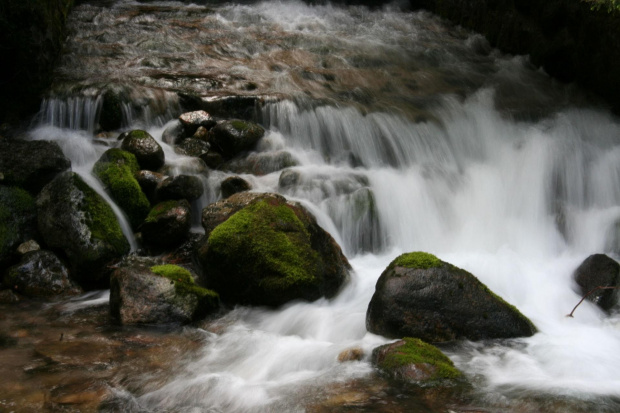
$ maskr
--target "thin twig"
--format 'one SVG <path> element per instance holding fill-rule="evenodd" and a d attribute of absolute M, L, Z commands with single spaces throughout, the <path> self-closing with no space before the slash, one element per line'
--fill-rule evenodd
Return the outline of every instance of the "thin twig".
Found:
<path fill-rule="evenodd" d="M 602 286 L 597 286 L 584 295 L 581 299 L 573 309 L 567 316 L 573 318 L 573 314 L 574 312 L 581 303 L 590 295 L 594 292 L 598 290 L 613 289 L 619 289 L 620 287 Z"/>

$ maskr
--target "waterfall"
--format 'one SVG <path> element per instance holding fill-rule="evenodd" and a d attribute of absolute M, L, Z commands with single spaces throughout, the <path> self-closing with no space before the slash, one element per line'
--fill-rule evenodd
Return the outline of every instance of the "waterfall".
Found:
<path fill-rule="evenodd" d="M 305 205 L 341 245 L 353 268 L 351 280 L 336 298 L 308 303 L 294 302 L 278 309 L 236 307 L 219 321 L 218 334 L 205 332 L 203 353 L 160 387 L 139 390 L 115 389 L 123 407 L 137 411 L 222 411 L 231 412 L 302 411 L 330 386 L 371 376 L 370 352 L 388 340 L 365 331 L 365 313 L 379 275 L 400 252 L 426 251 L 469 271 L 532 320 L 540 332 L 530 338 L 488 343 L 458 342 L 446 351 L 488 405 L 501 409 L 525 396 L 590 401 L 596 410 L 615 409 L 620 392 L 620 318 L 617 313 L 605 314 L 588 301 L 581 305 L 575 318 L 564 317 L 580 299 L 571 273 L 591 253 L 605 253 L 618 258 L 620 241 L 620 122 L 612 115 L 596 108 L 577 90 L 559 85 L 518 57 L 505 56 L 489 47 L 480 36 L 449 26 L 427 13 L 408 13 L 389 6 L 373 11 L 360 6 L 309 5 L 295 1 L 268 1 L 249 4 L 185 4 L 159 1 L 152 7 L 119 0 L 110 8 L 87 2 L 77 7 L 70 23 L 76 30 L 60 70 L 61 82 L 89 83 L 96 66 L 107 81 L 141 86 L 124 93 L 122 129 L 145 128 L 161 143 L 172 172 L 191 171 L 190 161 L 161 140 L 164 129 L 181 110 L 180 96 L 238 96 L 263 102 L 257 117 L 268 131 L 256 151 L 260 154 L 289 153 L 296 165 L 261 176 L 243 174 L 256 191 L 278 192 Z M 43 102 L 40 126 L 30 133 L 36 139 L 55 139 L 80 170 L 87 170 L 105 149 L 94 138 L 103 99 L 50 97 Z M 197 211 L 219 198 L 218 184 L 232 172 L 212 171 L 202 178 L 206 192 L 194 206 Z M 339 352 L 357 346 L 367 354 L 361 362 L 337 363 Z M 86 68 L 72 64 L 77 58 L 89 62 Z"/>

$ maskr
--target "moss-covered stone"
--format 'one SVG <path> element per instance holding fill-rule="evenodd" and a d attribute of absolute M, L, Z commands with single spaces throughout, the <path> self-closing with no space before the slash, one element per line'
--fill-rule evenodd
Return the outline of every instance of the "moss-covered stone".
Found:
<path fill-rule="evenodd" d="M 144 221 L 140 228 L 145 244 L 158 247 L 170 247 L 179 244 L 187 239 L 191 226 L 191 207 L 188 201 L 184 200 L 172 200 L 159 203 L 153 207 Z"/>
<path fill-rule="evenodd" d="M 280 196 L 272 194 L 239 193 L 204 210 L 203 215 L 203 225 L 207 234 L 207 242 L 198 252 L 204 268 L 207 285 L 219 292 L 225 301 L 236 303 L 277 306 L 294 299 L 314 300 L 324 296 L 333 296 L 347 277 L 348 263 L 331 237 L 318 227 L 313 217 L 298 204 L 290 203 Z M 221 217 L 221 213 L 227 214 L 225 218 Z"/>
<path fill-rule="evenodd" d="M 532 322 L 514 307 L 491 291 L 473 275 L 464 270 L 442 261 L 429 253 L 415 252 L 402 255 L 393 261 L 377 280 L 376 290 L 367 309 L 367 329 L 371 332 L 393 338 L 407 336 L 416 337 L 431 343 L 448 341 L 464 338 L 474 340 L 531 336 L 537 331 Z"/>
<path fill-rule="evenodd" d="M 36 232 L 36 210 L 35 201 L 29 193 L 21 188 L 0 186 L 0 266 L 6 265 L 14 254 L 13 253 L 14 249 L 21 243 L 35 236 Z"/>
<path fill-rule="evenodd" d="M 47 246 L 63 251 L 71 264 L 71 277 L 87 288 L 100 288 L 109 286 L 110 265 L 117 261 L 125 254 L 129 252 L 130 247 L 111 208 L 100 195 L 91 188 L 76 173 L 66 172 L 56 178 L 42 190 L 37 199 L 38 228 Z"/>
<path fill-rule="evenodd" d="M 190 272 L 186 269 L 177 265 L 169 264 L 165 264 L 151 267 L 151 271 L 157 275 L 169 279 L 174 282 L 175 290 L 180 296 L 185 297 L 188 295 L 195 295 L 200 301 L 199 307 L 206 307 L 210 308 L 217 307 L 219 300 L 219 294 L 216 292 L 196 285 Z"/>
<path fill-rule="evenodd" d="M 425 269 L 437 267 L 441 266 L 441 261 L 435 256 L 431 254 L 424 252 L 412 252 L 410 253 L 405 253 L 394 259 L 390 265 L 390 267 L 398 266 L 406 268 L 412 268 Z"/>
<path fill-rule="evenodd" d="M 149 212 L 150 208 L 150 204 L 146 196 L 143 192 L 134 175 L 139 169 L 137 161 L 134 155 L 128 152 L 118 149 L 110 149 L 104 153 L 99 161 L 94 165 L 93 174 L 101 181 L 105 188 L 112 198 L 121 208 L 127 215 L 132 228 L 136 229 L 142 223 Z"/>
<path fill-rule="evenodd" d="M 462 378 L 462 373 L 456 368 L 451 360 L 436 347 L 416 338 L 407 337 L 397 342 L 378 347 L 373 352 L 373 361 L 381 371 L 393 378 L 421 384 L 439 383 L 443 381 Z"/>

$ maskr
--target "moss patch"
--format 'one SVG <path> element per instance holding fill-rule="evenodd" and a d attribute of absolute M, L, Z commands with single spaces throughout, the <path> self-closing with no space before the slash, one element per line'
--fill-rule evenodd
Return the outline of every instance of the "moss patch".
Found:
<path fill-rule="evenodd" d="M 132 226 L 135 229 L 140 225 L 148 214 L 150 209 L 150 204 L 146 196 L 142 190 L 134 175 L 139 169 L 137 161 L 134 155 L 128 152 L 117 149 L 111 149 L 106 151 L 99 161 L 94 165 L 93 173 L 103 184 L 110 195 L 114 200 L 123 210 L 127 215 Z"/>
<path fill-rule="evenodd" d="M 175 291 L 178 294 L 183 297 L 190 295 L 196 296 L 201 304 L 199 307 L 204 307 L 205 305 L 210 308 L 217 307 L 219 300 L 219 296 L 216 292 L 199 286 L 195 284 L 190 272 L 186 269 L 177 265 L 168 264 L 155 266 L 150 268 L 151 272 L 159 276 L 169 279 L 174 283 Z"/>
<path fill-rule="evenodd" d="M 410 365 L 423 364 L 427 364 L 435 367 L 435 371 L 429 380 L 455 379 L 461 377 L 462 373 L 455 367 L 451 360 L 436 347 L 429 344 L 419 339 L 406 337 L 403 340 L 405 344 L 387 353 L 384 358 L 379 364 L 380 368 L 389 372 L 389 371 Z"/>
<path fill-rule="evenodd" d="M 439 267 L 442 265 L 442 261 L 435 256 L 429 253 L 421 252 L 412 252 L 403 254 L 396 258 L 390 265 L 391 268 L 398 266 L 408 268 L 413 268 L 426 269 Z"/>
<path fill-rule="evenodd" d="M 147 222 L 156 222 L 169 211 L 179 205 L 179 201 L 173 200 L 162 202 L 156 205 L 152 208 L 147 216 L 144 221 Z"/>
<path fill-rule="evenodd" d="M 77 175 L 74 175 L 74 184 L 82 193 L 84 197 L 80 208 L 85 212 L 86 224 L 89 228 L 91 232 L 91 240 L 100 240 L 110 244 L 118 255 L 122 255 L 128 252 L 130 248 L 127 240 L 123 234 L 119 224 L 110 206 L 91 188 Z"/>
<path fill-rule="evenodd" d="M 249 123 L 241 120 L 232 120 L 230 123 L 235 129 L 242 132 L 250 129 L 250 127 L 251 127 Z"/>
<path fill-rule="evenodd" d="M 234 214 L 225 222 L 214 229 L 209 239 L 210 247 L 216 249 L 230 249 L 240 252 L 247 249 L 247 253 L 252 257 L 257 266 L 256 271 L 265 274 L 279 274 L 275 277 L 265 277 L 261 282 L 265 287 L 276 288 L 284 288 L 298 282 L 314 282 L 314 266 L 313 261 L 318 258 L 316 252 L 304 246 L 306 242 L 311 237 L 295 213 L 285 205 L 272 206 L 264 201 L 260 201 Z"/>

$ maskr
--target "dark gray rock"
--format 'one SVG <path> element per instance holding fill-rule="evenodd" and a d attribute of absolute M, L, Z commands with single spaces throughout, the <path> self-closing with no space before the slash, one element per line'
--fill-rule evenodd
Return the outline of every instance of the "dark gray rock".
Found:
<path fill-rule="evenodd" d="M 175 151 L 180 154 L 188 156 L 200 157 L 208 153 L 210 149 L 210 144 L 202 140 L 197 139 L 193 138 L 187 138 L 180 143 L 176 146 Z"/>
<path fill-rule="evenodd" d="M 250 174 L 258 176 L 265 175 L 298 165 L 298 161 L 287 151 L 279 151 L 275 152 L 271 152 L 251 153 L 247 156 L 231 160 L 219 166 L 218 169 L 240 174 Z"/>
<path fill-rule="evenodd" d="M 161 201 L 170 200 L 179 200 L 184 199 L 191 201 L 198 199 L 203 194 L 204 190 L 202 182 L 198 177 L 190 175 L 179 175 L 165 179 L 157 190 L 156 194 L 156 198 Z"/>
<path fill-rule="evenodd" d="M 402 255 L 395 259 L 382 274 L 377 282 L 375 292 L 368 307 L 366 323 L 369 332 L 392 338 L 413 337 L 432 343 L 462 339 L 477 340 L 531 336 L 537 331 L 532 323 L 515 308 L 493 293 L 475 277 L 466 271 L 440 260 L 431 254 L 416 252 Z"/>
<path fill-rule="evenodd" d="M 128 132 L 122 141 L 121 149 L 131 153 L 135 156 L 141 169 L 155 171 L 162 167 L 165 162 L 165 158 L 163 150 L 157 141 L 149 134 L 145 131 L 141 130 L 135 130 Z"/>
<path fill-rule="evenodd" d="M 208 113 L 202 110 L 198 110 L 200 111 L 188 112 L 183 114 L 178 118 L 184 128 L 184 136 L 189 137 L 195 134 L 199 127 L 203 127 L 208 130 L 215 126 L 216 122 Z"/>
<path fill-rule="evenodd" d="M 0 185 L 0 268 L 7 266 L 16 258 L 16 248 L 22 243 L 38 235 L 37 226 L 36 208 L 35 201 L 27 191 L 16 187 L 7 187 Z"/>
<path fill-rule="evenodd" d="M 0 184 L 20 186 L 35 195 L 58 174 L 70 168 L 71 164 L 58 145 L 54 142 L 42 141 L 0 140 Z"/>
<path fill-rule="evenodd" d="M 110 206 L 75 173 L 66 172 L 58 176 L 43 189 L 37 198 L 38 228 L 41 235 L 48 247 L 62 250 L 70 262 L 71 277 L 87 288 L 105 288 L 109 282 L 110 267 L 129 251 L 129 245 Z"/>
<path fill-rule="evenodd" d="M 140 229 L 142 233 L 142 238 L 145 244 L 162 247 L 167 247 L 177 245 L 185 240 L 188 236 L 191 226 L 191 207 L 187 200 L 171 200 L 160 203 L 154 206 L 142 225 Z"/>
<path fill-rule="evenodd" d="M 265 130 L 260 126 L 250 122 L 239 120 L 229 120 L 219 122 L 211 131 L 211 135 L 210 142 L 215 150 L 222 154 L 225 158 L 230 159 L 241 152 L 253 149 L 258 141 L 264 136 Z"/>
<path fill-rule="evenodd" d="M 155 172 L 146 170 L 142 170 L 135 173 L 135 178 L 143 192 L 151 203 L 155 202 L 156 196 L 156 191 L 158 187 L 162 184 L 164 180 L 168 178 L 167 176 L 160 173 Z"/>
<path fill-rule="evenodd" d="M 158 324 L 179 323 L 184 324 L 204 317 L 217 311 L 219 307 L 219 298 L 217 293 L 195 285 L 191 274 L 184 268 L 174 265 L 157 265 L 153 259 L 135 258 L 125 260 L 111 276 L 110 305 L 111 314 L 123 325 L 138 324 Z"/>
<path fill-rule="evenodd" d="M 75 295 L 83 292 L 70 280 L 68 270 L 55 254 L 49 251 L 41 250 L 27 253 L 22 257 L 19 263 L 9 268 L 4 278 L 4 285 L 15 290 L 19 293 L 28 297 L 37 298 L 47 298 L 57 296 Z"/>
<path fill-rule="evenodd" d="M 606 255 L 602 254 L 594 254 L 585 259 L 575 271 L 573 275 L 576 282 L 581 289 L 580 294 L 585 295 L 597 287 L 612 287 L 609 289 L 600 289 L 588 295 L 587 299 L 596 304 L 604 310 L 609 310 L 618 302 L 619 290 L 614 288 L 620 287 L 620 264 Z"/>
<path fill-rule="evenodd" d="M 237 193 L 250 190 L 251 186 L 249 182 L 238 176 L 233 176 L 225 179 L 221 184 L 221 190 L 223 198 L 227 198 Z"/>

